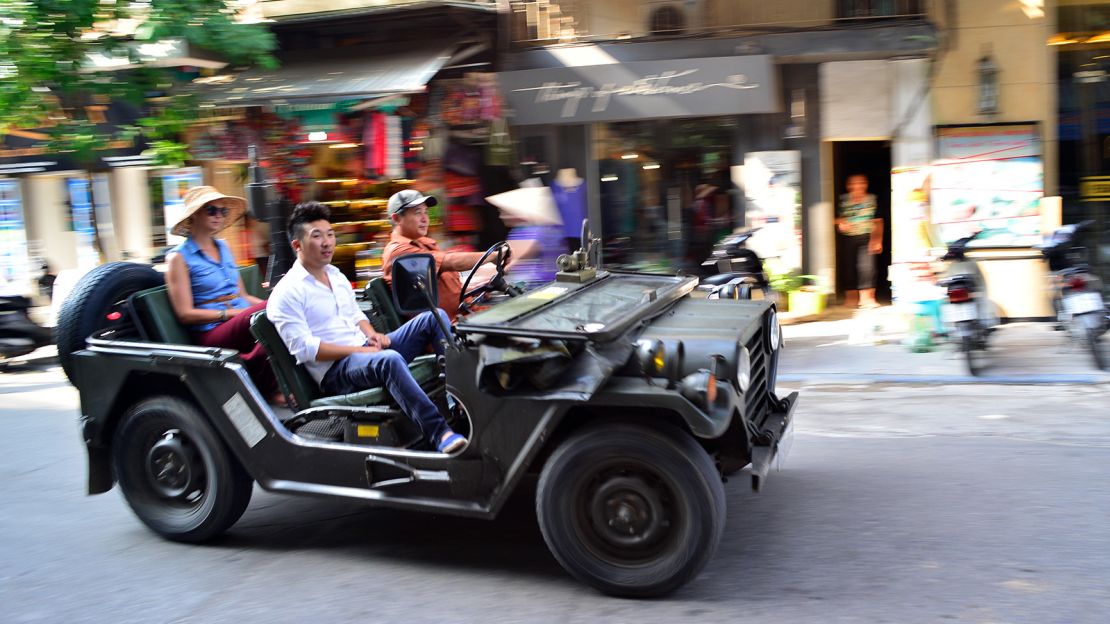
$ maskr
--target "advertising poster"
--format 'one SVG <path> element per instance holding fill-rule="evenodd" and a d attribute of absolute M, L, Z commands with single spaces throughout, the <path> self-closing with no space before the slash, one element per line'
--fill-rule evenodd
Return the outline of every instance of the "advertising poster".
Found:
<path fill-rule="evenodd" d="M 70 178 L 66 180 L 71 212 L 71 227 L 76 236 L 77 266 L 83 271 L 87 271 L 97 266 L 100 262 L 96 239 L 96 230 L 90 183 L 88 178 Z"/>
<path fill-rule="evenodd" d="M 973 246 L 1028 246 L 1040 241 L 1041 230 L 1040 201 L 1044 193 L 1042 149 L 1039 131 L 1035 124 L 1007 124 L 1003 125 L 947 127 L 938 128 L 938 160 L 933 164 L 931 202 L 933 223 L 945 244 L 977 230 L 984 230 Z"/>
<path fill-rule="evenodd" d="M 751 152 L 746 154 L 741 178 L 745 196 L 745 226 L 760 229 L 748 242 L 747 246 L 763 258 L 771 270 L 777 274 L 800 270 L 802 257 L 800 152 L 793 150 L 775 151 Z"/>
<path fill-rule="evenodd" d="M 31 289 L 31 271 L 26 238 L 19 180 L 15 179 L 0 179 L 0 280 L 0 295 L 26 295 Z"/>
<path fill-rule="evenodd" d="M 174 246 L 185 240 L 181 237 L 172 235 L 168 232 L 183 215 L 184 207 L 184 194 L 189 188 L 203 184 L 201 167 L 190 167 L 169 170 L 162 174 L 164 220 L 166 231 L 166 245 Z"/>

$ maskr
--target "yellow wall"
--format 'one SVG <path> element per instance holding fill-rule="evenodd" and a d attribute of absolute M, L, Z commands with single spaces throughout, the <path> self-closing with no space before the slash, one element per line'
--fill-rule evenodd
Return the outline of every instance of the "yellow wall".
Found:
<path fill-rule="evenodd" d="M 934 123 L 939 125 L 998 122 L 1040 121 L 1045 153 L 1045 195 L 1057 195 L 1056 69 L 1055 50 L 1045 43 L 1054 29 L 1053 10 L 1046 10 L 1044 16 L 1030 18 L 1022 9 L 1022 3 L 1011 0 L 977 0 L 973 2 L 956 2 L 957 13 L 946 31 L 950 46 L 940 52 L 932 93 Z M 978 81 L 977 62 L 982 56 L 987 48 L 999 70 L 999 114 L 985 117 L 978 114 Z"/>

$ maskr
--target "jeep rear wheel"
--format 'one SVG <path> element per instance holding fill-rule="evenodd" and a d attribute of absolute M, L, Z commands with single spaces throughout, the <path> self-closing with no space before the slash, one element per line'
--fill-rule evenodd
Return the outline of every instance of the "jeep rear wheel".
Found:
<path fill-rule="evenodd" d="M 125 499 L 142 522 L 155 532 L 171 540 L 187 542 L 201 542 L 220 534 L 237 521 L 248 505 L 252 490 L 252 480 L 193 404 L 173 397 L 154 397 L 138 403 L 124 417 L 114 437 L 112 450 L 113 466 Z"/>
<path fill-rule="evenodd" d="M 544 466 L 537 489 L 537 515 L 546 544 L 561 565 L 575 577 L 611 595 L 635 597 L 659 596 L 673 591 L 695 576 L 715 552 L 725 526 L 724 486 L 710 456 L 685 432 L 672 426 L 652 428 L 621 423 L 592 427 L 579 431 L 559 446 Z"/>

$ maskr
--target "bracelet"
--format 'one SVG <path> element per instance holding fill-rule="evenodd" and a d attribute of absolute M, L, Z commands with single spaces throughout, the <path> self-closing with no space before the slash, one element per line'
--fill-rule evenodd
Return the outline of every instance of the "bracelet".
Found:
<path fill-rule="evenodd" d="M 219 312 L 218 322 L 224 322 L 227 318 L 227 313 L 226 309 L 220 309 Z"/>

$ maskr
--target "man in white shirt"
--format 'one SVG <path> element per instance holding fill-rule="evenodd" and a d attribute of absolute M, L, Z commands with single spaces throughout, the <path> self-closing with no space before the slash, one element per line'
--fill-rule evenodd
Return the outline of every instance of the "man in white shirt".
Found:
<path fill-rule="evenodd" d="M 444 453 L 452 453 L 465 447 L 466 439 L 452 431 L 438 410 L 413 378 L 406 363 L 423 353 L 429 342 L 442 355 L 442 333 L 431 311 L 421 314 L 389 334 L 378 334 L 357 305 L 353 289 L 340 271 L 330 264 L 335 246 L 335 236 L 327 207 L 317 202 L 306 202 L 296 206 L 289 220 L 288 231 L 297 260 L 273 290 L 267 304 L 267 314 L 290 352 L 329 395 L 345 394 L 383 385 L 406 414 L 415 421 L 432 447 Z M 435 310 L 445 319 L 443 310 Z"/>

